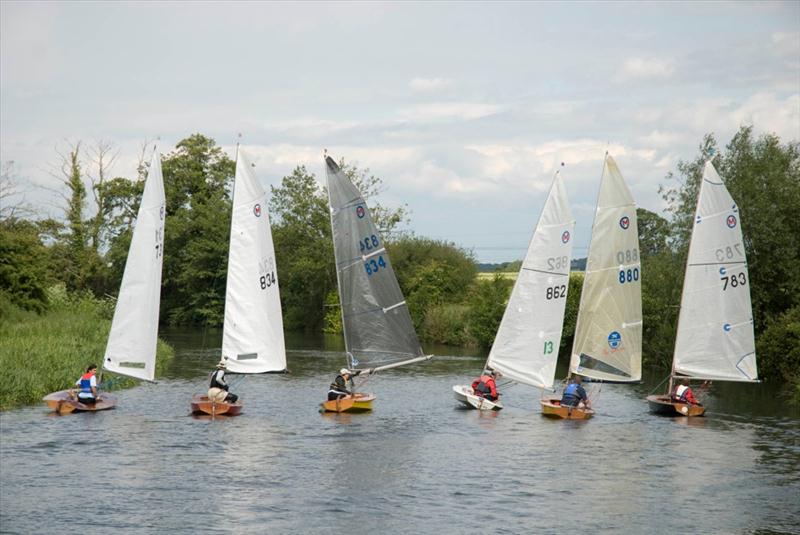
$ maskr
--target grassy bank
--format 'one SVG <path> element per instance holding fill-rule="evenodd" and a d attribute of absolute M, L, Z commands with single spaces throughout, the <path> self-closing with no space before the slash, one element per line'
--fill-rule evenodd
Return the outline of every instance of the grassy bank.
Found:
<path fill-rule="evenodd" d="M 0 293 L 0 366 L 5 376 L 0 391 L 0 411 L 23 405 L 38 403 L 43 396 L 51 392 L 71 387 L 90 362 L 101 365 L 113 312 L 113 303 L 88 297 L 75 297 L 66 295 L 63 291 L 56 290 L 50 292 L 50 308 L 42 314 L 22 310 L 12 305 Z M 157 366 L 157 374 L 174 355 L 173 349 L 159 339 Z M 127 380 L 114 385 L 119 388 L 134 384 L 135 380 Z"/>

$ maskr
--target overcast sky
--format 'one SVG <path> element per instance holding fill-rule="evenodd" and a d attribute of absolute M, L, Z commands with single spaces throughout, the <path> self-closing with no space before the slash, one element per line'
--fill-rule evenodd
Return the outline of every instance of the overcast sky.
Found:
<path fill-rule="evenodd" d="M 775 132 L 784 140 L 800 140 L 800 2 L 528 3 L 369 3 L 9 2 L 0 2 L 0 160 L 12 161 L 21 191 L 45 213 L 58 216 L 55 179 L 46 172 L 67 140 L 112 141 L 121 151 L 113 174 L 132 177 L 142 141 L 160 137 L 159 149 L 166 153 L 181 139 L 197 131 L 213 138 L 232 155 L 238 132 L 266 189 L 302 163 L 324 181 L 322 150 L 372 170 L 387 186 L 379 201 L 390 206 L 407 203 L 411 211 L 411 231 L 472 248 L 480 261 L 508 261 L 523 256 L 555 170 L 561 162 L 577 225 L 575 257 L 585 256 L 605 149 L 614 156 L 639 205 L 659 213 L 664 207 L 657 188 L 680 159 L 693 159 L 703 135 L 712 131 L 724 145 L 741 125 L 753 124 L 758 132 Z"/>

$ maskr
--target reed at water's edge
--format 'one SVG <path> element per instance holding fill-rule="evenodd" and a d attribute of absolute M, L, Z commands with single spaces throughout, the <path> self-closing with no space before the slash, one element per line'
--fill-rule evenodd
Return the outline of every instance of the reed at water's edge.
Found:
<path fill-rule="evenodd" d="M 0 390 L 0 410 L 6 410 L 19 406 L 37 403 L 48 393 L 72 387 L 88 365 L 92 363 L 101 366 L 113 313 L 113 302 L 86 296 L 70 296 L 58 288 L 49 292 L 49 308 L 41 314 L 23 310 L 13 305 L 0 292 L 0 367 L 5 375 Z M 156 376 L 174 355 L 173 348 L 159 339 Z M 133 385 L 137 381 L 126 379 L 115 383 L 113 389 Z"/>

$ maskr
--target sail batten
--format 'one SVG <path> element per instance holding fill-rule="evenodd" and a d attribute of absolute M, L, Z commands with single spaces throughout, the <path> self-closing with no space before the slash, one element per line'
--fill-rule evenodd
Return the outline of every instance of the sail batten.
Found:
<path fill-rule="evenodd" d="M 705 164 L 698 199 L 687 261 L 673 362 L 673 373 L 699 379 L 753 382 L 758 379 L 748 272 L 738 208 L 710 161 Z"/>
<path fill-rule="evenodd" d="M 373 368 L 391 367 L 417 361 L 423 354 L 409 312 L 381 237 L 373 220 L 369 209 L 361 194 L 332 158 L 326 156 L 326 171 L 338 286 L 346 351 L 352 367 Z"/>
<path fill-rule="evenodd" d="M 569 272 L 556 271 L 560 269 L 569 269 L 572 250 L 574 223 L 561 176 L 557 173 L 552 184 L 515 283 L 487 361 L 488 366 L 500 372 L 507 379 L 544 389 L 552 389 L 562 330 L 569 278 Z"/>
<path fill-rule="evenodd" d="M 641 269 L 639 251 L 637 218 L 634 200 L 616 164 L 610 155 L 606 154 L 589 250 L 570 364 L 570 372 L 594 379 L 624 382 L 635 382 L 641 379 L 642 315 L 641 308 Z"/>
<path fill-rule="evenodd" d="M 235 373 L 259 373 L 283 371 L 287 368 L 277 268 L 265 193 L 245 155 L 240 147 L 237 157 L 233 199 L 223 335 L 222 354 L 228 358 L 228 370 Z"/>
<path fill-rule="evenodd" d="M 166 207 L 160 156 L 154 151 L 133 233 L 104 357 L 103 368 L 114 373 L 148 381 L 154 381 L 157 341 Z"/>

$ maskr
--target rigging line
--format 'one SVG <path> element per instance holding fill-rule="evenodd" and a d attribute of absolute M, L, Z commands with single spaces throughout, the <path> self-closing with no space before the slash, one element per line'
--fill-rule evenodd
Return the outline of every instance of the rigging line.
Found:
<path fill-rule="evenodd" d="M 541 270 L 530 268 L 522 267 L 522 270 L 540 273 L 558 276 L 567 276 L 570 274 L 566 273 L 553 272 L 549 271 Z"/>
<path fill-rule="evenodd" d="M 746 264 L 746 261 L 737 261 L 733 262 L 722 262 L 700 263 L 692 263 L 686 265 L 691 267 L 698 266 L 704 266 L 727 265 L 731 265 Z"/>
<path fill-rule="evenodd" d="M 672 376 L 670 374 L 661 381 L 650 393 L 650 395 L 651 395 Z"/>

